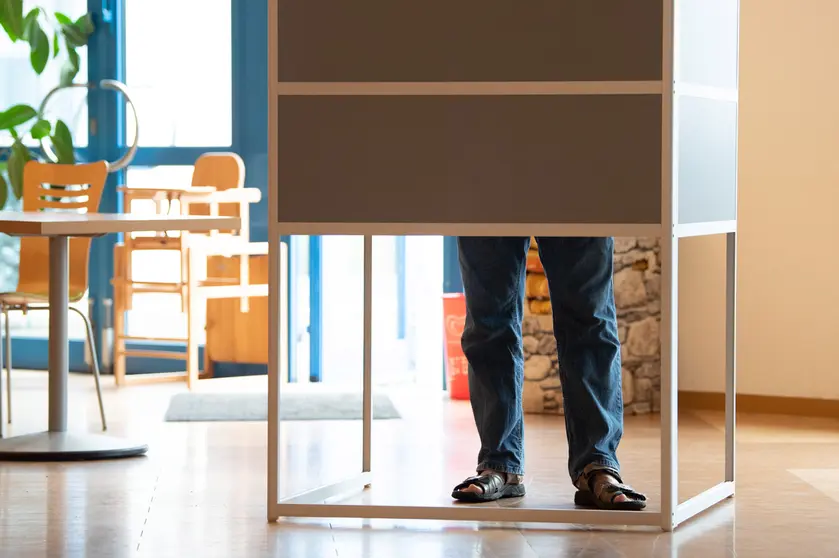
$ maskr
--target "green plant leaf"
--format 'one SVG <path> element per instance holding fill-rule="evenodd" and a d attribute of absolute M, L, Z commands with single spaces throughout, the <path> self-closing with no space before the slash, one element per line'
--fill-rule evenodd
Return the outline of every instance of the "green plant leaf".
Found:
<path fill-rule="evenodd" d="M 72 135 L 66 124 L 62 120 L 57 120 L 55 124 L 53 135 L 49 138 L 52 140 L 53 148 L 58 158 L 58 163 L 65 164 L 71 164 L 75 163 L 75 159 Z"/>
<path fill-rule="evenodd" d="M 8 199 L 9 187 L 4 175 L 0 172 L 0 209 L 4 208 Z"/>
<path fill-rule="evenodd" d="M 64 36 L 68 47 L 77 48 L 84 46 L 87 42 L 88 36 L 83 33 L 75 24 L 72 23 L 68 25 L 61 24 L 61 29 L 62 33 Z"/>
<path fill-rule="evenodd" d="M 91 14 L 87 13 L 82 16 L 75 21 L 75 27 L 81 32 L 88 37 L 94 32 L 94 26 Z"/>
<path fill-rule="evenodd" d="M 68 52 L 68 58 L 62 66 L 60 74 L 60 85 L 65 86 L 69 85 L 72 83 L 79 71 L 80 65 L 80 59 L 78 54 L 74 48 L 70 48 L 69 44 L 67 48 Z"/>
<path fill-rule="evenodd" d="M 11 153 L 7 161 L 8 171 L 8 177 L 12 191 L 17 199 L 22 198 L 23 188 L 23 173 L 25 165 L 32 158 L 30 152 L 21 142 L 17 141 L 11 146 Z"/>
<path fill-rule="evenodd" d="M 22 0 L 0 0 L 0 23 L 12 42 L 15 42 L 21 38 L 24 32 L 24 21 Z"/>
<path fill-rule="evenodd" d="M 55 31 L 53 39 L 53 45 L 52 54 L 53 58 L 59 57 L 60 49 L 60 36 L 58 32 L 59 31 Z"/>
<path fill-rule="evenodd" d="M 5 161 L 0 164 L 0 209 L 4 209 L 7 203 L 9 196 L 9 188 L 8 181 L 6 177 L 7 173 L 7 165 Z"/>
<path fill-rule="evenodd" d="M 48 136 L 52 130 L 52 126 L 50 122 L 43 119 L 39 119 L 33 126 L 30 131 L 31 138 L 38 140 L 42 139 Z"/>
<path fill-rule="evenodd" d="M 63 13 L 61 12 L 55 12 L 54 15 L 57 21 L 62 25 L 72 25 L 73 23 L 72 19 Z"/>
<path fill-rule="evenodd" d="M 25 123 L 37 116 L 37 111 L 29 105 L 19 104 L 11 107 L 5 111 L 0 113 L 0 130 L 8 130 Z"/>
<path fill-rule="evenodd" d="M 50 46 L 48 37 L 41 27 L 36 18 L 30 21 L 27 33 L 28 39 L 30 46 L 30 59 L 31 65 L 36 74 L 41 75 L 45 68 L 50 56 Z"/>
<path fill-rule="evenodd" d="M 40 14 L 40 8 L 34 8 L 28 12 L 23 21 L 23 34 L 22 38 L 29 41 L 30 35 L 30 27 L 33 22 L 37 21 L 38 17 Z"/>
<path fill-rule="evenodd" d="M 2 26 L 4 30 L 12 41 L 13 42 L 15 41 L 15 37 L 13 37 L 13 34 L 9 27 L 8 22 L 9 17 L 8 14 L 8 3 L 4 0 L 0 0 L 0 26 Z"/>

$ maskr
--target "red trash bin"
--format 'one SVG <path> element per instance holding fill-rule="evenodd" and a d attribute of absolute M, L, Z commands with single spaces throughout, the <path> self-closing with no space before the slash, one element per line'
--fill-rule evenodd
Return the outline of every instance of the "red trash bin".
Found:
<path fill-rule="evenodd" d="M 464 329 L 466 314 L 465 296 L 461 293 L 456 294 L 446 294 L 443 298 L 445 349 L 445 355 L 447 383 L 451 399 L 460 400 L 469 400 L 468 373 L 468 364 L 461 345 L 461 337 Z"/>

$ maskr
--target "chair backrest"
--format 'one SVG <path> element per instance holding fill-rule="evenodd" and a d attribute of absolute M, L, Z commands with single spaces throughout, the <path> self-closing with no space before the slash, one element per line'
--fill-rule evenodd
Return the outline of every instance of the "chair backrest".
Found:
<path fill-rule="evenodd" d="M 242 159 L 238 154 L 230 152 L 219 152 L 215 153 L 207 153 L 200 156 L 195 163 L 192 178 L 192 186 L 208 186 L 215 187 L 218 191 L 234 188 L 243 188 L 245 181 L 245 165 Z M 220 204 L 218 214 L 222 216 L 241 217 L 238 204 L 232 203 Z M 190 215 L 209 215 L 211 209 L 205 204 L 191 204 L 189 210 Z"/>
<path fill-rule="evenodd" d="M 95 213 L 98 209 L 108 173 L 108 164 L 103 161 L 87 164 L 69 165 L 51 164 L 29 161 L 24 168 L 23 185 L 23 210 L 27 212 L 48 211 L 59 211 L 81 213 Z M 25 238 L 21 239 L 19 276 L 17 292 L 29 294 L 47 295 L 49 290 L 49 265 L 48 238 Z M 91 238 L 72 238 L 70 242 L 69 261 L 69 295 L 71 301 L 77 301 L 83 297 L 88 288 L 88 269 Z"/>

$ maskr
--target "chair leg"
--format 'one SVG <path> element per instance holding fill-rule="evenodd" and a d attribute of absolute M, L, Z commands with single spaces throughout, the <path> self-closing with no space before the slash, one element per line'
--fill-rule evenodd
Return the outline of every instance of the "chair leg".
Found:
<path fill-rule="evenodd" d="M 126 367 L 125 344 L 124 338 L 125 334 L 125 314 L 128 309 L 126 303 L 130 298 L 127 279 L 130 275 L 126 273 L 126 257 L 130 258 L 130 253 L 126 251 L 126 246 L 117 244 L 114 249 L 114 281 L 112 315 L 113 325 L 113 371 L 115 383 L 118 387 L 125 384 Z M 130 244 L 130 237 L 125 239 Z"/>
<path fill-rule="evenodd" d="M 196 272 L 198 259 L 194 247 L 188 251 L 186 272 L 187 276 L 187 288 L 186 292 L 187 298 L 187 343 L 186 364 L 187 388 L 191 391 L 197 387 L 199 377 L 198 338 L 200 324 L 196 318 L 197 304 L 200 299 L 197 290 Z"/>
<path fill-rule="evenodd" d="M 196 315 L 196 303 L 198 296 L 194 288 L 189 288 L 187 295 L 188 299 L 187 310 L 187 337 L 186 368 L 187 386 L 190 391 L 196 388 L 199 378 L 199 365 L 198 344 L 199 324 Z"/>
<path fill-rule="evenodd" d="M 113 318 L 113 370 L 115 383 L 118 387 L 125 384 L 126 368 L 125 343 L 124 339 L 125 331 L 125 307 L 123 301 L 123 292 L 121 287 L 116 287 L 114 291 Z"/>
<path fill-rule="evenodd" d="M 92 326 L 87 316 L 77 308 L 70 306 L 70 309 L 79 315 L 83 320 L 86 328 L 87 336 L 91 354 L 95 382 L 103 431 L 107 429 L 107 425 L 101 389 L 100 382 L 100 371 L 97 353 Z"/>
<path fill-rule="evenodd" d="M 9 306 L 3 305 L 3 311 L 5 322 L 5 352 L 7 376 L 6 377 L 7 387 L 6 391 L 7 401 L 7 420 L 10 425 L 12 422 L 12 413 L 11 392 L 12 384 L 11 380 L 12 366 L 12 341 L 10 329 Z"/>

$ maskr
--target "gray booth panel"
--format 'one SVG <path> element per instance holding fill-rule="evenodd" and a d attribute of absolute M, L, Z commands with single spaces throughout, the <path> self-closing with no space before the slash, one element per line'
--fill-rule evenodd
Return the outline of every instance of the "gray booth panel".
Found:
<path fill-rule="evenodd" d="M 279 81 L 294 82 L 596 81 L 657 80 L 661 78 L 662 26 L 663 0 L 562 0 L 517 2 L 510 0 L 278 0 Z"/>
<path fill-rule="evenodd" d="M 286 223 L 570 223 L 659 224 L 661 220 L 661 98 L 657 95 L 617 96 L 280 96 L 278 110 L 278 219 Z"/>
<path fill-rule="evenodd" d="M 732 102 L 685 96 L 677 99 L 678 136 L 677 145 L 679 222 L 684 224 L 736 220 L 737 183 L 737 123 L 738 105 Z"/>
<path fill-rule="evenodd" d="M 738 85 L 739 4 L 738 0 L 677 0 L 678 26 L 679 34 L 676 38 L 678 56 L 677 65 L 677 81 L 698 85 L 731 89 L 736 89 Z"/>

